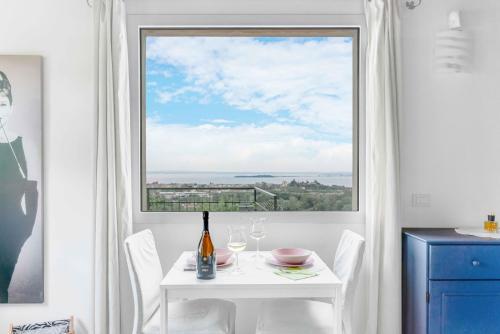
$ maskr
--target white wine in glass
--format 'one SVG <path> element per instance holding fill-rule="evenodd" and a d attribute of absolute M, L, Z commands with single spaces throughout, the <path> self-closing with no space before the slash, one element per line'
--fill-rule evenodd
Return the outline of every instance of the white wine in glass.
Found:
<path fill-rule="evenodd" d="M 246 247 L 246 242 L 232 242 L 228 243 L 228 249 L 235 253 L 238 253 L 243 251 Z"/>
<path fill-rule="evenodd" d="M 229 238 L 227 245 L 228 249 L 234 252 L 236 256 L 236 264 L 234 270 L 231 272 L 234 274 L 241 274 L 242 272 L 239 263 L 239 253 L 243 251 L 246 247 L 247 243 L 244 227 L 240 226 L 228 226 Z"/>

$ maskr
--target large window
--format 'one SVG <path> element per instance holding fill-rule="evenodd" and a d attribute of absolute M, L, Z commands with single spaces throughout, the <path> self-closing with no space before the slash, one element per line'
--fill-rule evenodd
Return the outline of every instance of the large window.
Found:
<path fill-rule="evenodd" d="M 244 28 L 190 29 L 141 29 L 141 167 L 142 211 L 209 211 L 357 211 L 358 202 L 358 66 L 359 30 L 352 28 L 282 28 L 262 29 Z"/>

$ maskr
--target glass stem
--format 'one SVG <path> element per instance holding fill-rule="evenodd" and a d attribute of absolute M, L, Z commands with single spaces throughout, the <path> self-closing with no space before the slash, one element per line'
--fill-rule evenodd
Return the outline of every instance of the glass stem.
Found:
<path fill-rule="evenodd" d="M 256 256 L 258 260 L 260 257 L 260 239 L 257 239 L 256 252 Z"/>
<path fill-rule="evenodd" d="M 239 264 L 239 255 L 237 251 L 236 254 L 236 267 L 238 271 L 240 269 Z"/>

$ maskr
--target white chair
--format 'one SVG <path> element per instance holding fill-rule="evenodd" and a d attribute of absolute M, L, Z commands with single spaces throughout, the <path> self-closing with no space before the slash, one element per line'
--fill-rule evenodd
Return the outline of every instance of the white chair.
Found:
<path fill-rule="evenodd" d="M 150 230 L 144 230 L 127 238 L 124 243 L 126 256 L 132 287 L 134 299 L 134 321 L 133 334 L 160 334 L 160 314 L 159 310 L 160 300 L 160 283 L 163 278 L 163 274 L 153 235 Z M 168 334 L 235 334 L 235 318 L 236 308 L 233 302 L 215 299 L 204 299 L 169 303 Z"/>
<path fill-rule="evenodd" d="M 258 319 L 256 333 L 261 334 L 333 334 L 334 316 L 332 304 L 320 301 L 293 299 L 284 299 L 264 302 L 261 308 Z M 364 239 L 356 233 L 346 230 L 343 233 L 335 255 L 333 271 L 342 282 L 342 326 L 344 334 L 353 334 L 352 325 L 352 313 L 353 301 L 364 252 Z"/>

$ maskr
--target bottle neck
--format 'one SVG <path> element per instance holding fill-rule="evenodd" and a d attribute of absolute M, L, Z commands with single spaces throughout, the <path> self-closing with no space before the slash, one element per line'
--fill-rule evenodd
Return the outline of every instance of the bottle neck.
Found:
<path fill-rule="evenodd" d="M 208 220 L 207 218 L 205 221 L 204 219 L 204 227 L 203 231 L 206 232 L 208 232 L 209 231 Z"/>

